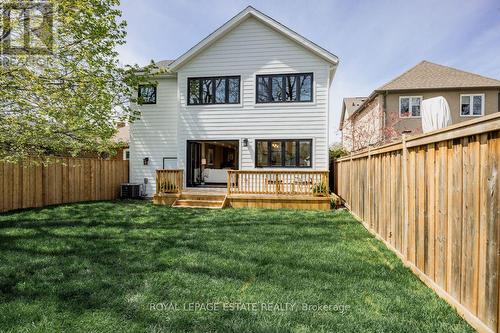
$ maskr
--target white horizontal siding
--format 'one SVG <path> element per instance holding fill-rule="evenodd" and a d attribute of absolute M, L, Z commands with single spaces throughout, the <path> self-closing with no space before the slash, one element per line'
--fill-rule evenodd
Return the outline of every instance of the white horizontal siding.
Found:
<path fill-rule="evenodd" d="M 157 104 L 151 105 L 142 105 L 138 107 L 141 112 L 140 119 L 131 124 L 130 131 L 130 178 L 131 182 L 143 183 L 144 178 L 148 178 L 148 184 L 146 187 L 148 196 L 152 196 L 155 191 L 155 170 L 163 167 L 163 157 L 177 157 L 177 109 L 178 105 L 177 98 L 177 79 L 159 79 L 157 89 Z M 144 166 L 142 160 L 148 156 L 150 165 Z"/>
<path fill-rule="evenodd" d="M 198 139 L 240 140 L 249 138 L 249 146 L 240 148 L 240 169 L 254 169 L 255 154 L 255 139 L 312 138 L 314 147 L 313 156 L 313 168 L 318 169 L 328 169 L 327 143 L 329 72 L 329 64 L 309 51 L 251 17 L 181 68 L 178 73 L 179 103 L 178 149 L 180 167 L 185 167 L 186 140 Z M 258 74 L 294 73 L 314 72 L 314 103 L 276 104 L 255 104 L 255 79 Z M 242 92 L 240 105 L 206 106 L 187 106 L 187 77 L 220 76 L 223 75 L 241 75 Z"/>

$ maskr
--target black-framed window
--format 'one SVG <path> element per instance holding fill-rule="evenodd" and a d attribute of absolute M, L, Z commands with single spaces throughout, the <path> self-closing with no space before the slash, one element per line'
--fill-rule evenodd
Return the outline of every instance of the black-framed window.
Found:
<path fill-rule="evenodd" d="M 157 100 L 157 89 L 156 85 L 139 85 L 138 92 L 138 103 L 141 104 L 156 104 Z"/>
<path fill-rule="evenodd" d="M 308 168 L 312 167 L 312 139 L 278 139 L 274 140 L 256 140 L 256 150 L 255 163 L 256 167 L 275 167 L 298 168 Z"/>
<path fill-rule="evenodd" d="M 240 86 L 241 76 L 224 76 L 222 77 L 210 77 L 188 78 L 188 105 L 199 105 L 222 104 L 240 104 Z"/>
<path fill-rule="evenodd" d="M 283 103 L 306 102 L 313 102 L 313 73 L 299 73 L 297 74 L 256 75 L 256 103 Z"/>

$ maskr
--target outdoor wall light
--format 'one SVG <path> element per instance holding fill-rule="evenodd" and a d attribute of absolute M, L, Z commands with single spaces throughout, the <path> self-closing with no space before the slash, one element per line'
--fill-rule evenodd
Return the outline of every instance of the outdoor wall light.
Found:
<path fill-rule="evenodd" d="M 149 163 L 149 157 L 145 157 L 143 160 L 143 165 L 148 165 Z"/>
<path fill-rule="evenodd" d="M 243 147 L 247 147 L 248 145 L 248 140 L 249 139 L 245 138 L 243 140 Z"/>

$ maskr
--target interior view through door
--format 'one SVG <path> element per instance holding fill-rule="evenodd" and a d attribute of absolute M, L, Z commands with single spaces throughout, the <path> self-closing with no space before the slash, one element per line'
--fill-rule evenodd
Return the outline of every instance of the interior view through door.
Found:
<path fill-rule="evenodd" d="M 239 141 L 235 140 L 214 141 L 202 140 L 193 140 L 187 142 L 187 186 L 206 187 L 225 187 L 227 184 L 227 170 L 237 170 L 239 167 Z"/>

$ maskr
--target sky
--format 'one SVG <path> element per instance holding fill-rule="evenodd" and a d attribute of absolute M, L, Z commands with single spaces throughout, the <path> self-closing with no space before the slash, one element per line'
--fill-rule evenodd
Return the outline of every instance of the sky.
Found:
<path fill-rule="evenodd" d="M 340 63 L 330 91 L 330 143 L 340 141 L 338 129 L 343 97 L 368 96 L 371 92 L 421 61 L 425 60 L 500 79 L 500 0 L 364 0 L 327 0 L 323 1 L 309 0 L 305 1 L 247 0 L 122 0 L 120 8 L 127 23 L 127 43 L 119 48 L 120 62 L 128 64 L 147 64 L 151 60 L 175 59 L 249 5 L 257 9 L 338 56 Z"/>

